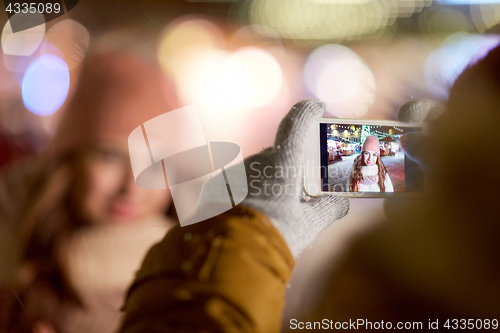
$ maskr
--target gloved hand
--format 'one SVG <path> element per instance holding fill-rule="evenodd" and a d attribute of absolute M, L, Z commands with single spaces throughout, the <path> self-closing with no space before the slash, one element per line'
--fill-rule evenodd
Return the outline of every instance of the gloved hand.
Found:
<path fill-rule="evenodd" d="M 303 189 L 303 172 L 305 142 L 308 130 L 323 113 L 325 109 L 325 105 L 317 100 L 307 99 L 296 104 L 281 122 L 275 140 L 274 145 L 253 156 L 249 157 L 244 161 L 249 189 L 247 197 L 242 201 L 241 205 L 249 206 L 267 215 L 286 241 L 292 254 L 295 258 L 308 246 L 313 242 L 317 235 L 334 221 L 346 215 L 350 205 L 346 198 L 330 195 L 312 198 L 308 198 Z M 204 185 L 200 200 L 200 207 L 218 203 L 217 199 L 210 195 L 212 185 L 217 181 L 213 179 Z M 231 174 L 232 169 L 228 168 L 225 173 Z"/>
<path fill-rule="evenodd" d="M 407 102 L 401 106 L 398 112 L 398 120 L 402 122 L 411 123 L 421 123 L 426 122 L 431 123 L 440 117 L 445 111 L 445 106 L 441 103 L 436 101 L 425 99 L 415 99 Z M 430 162 L 429 159 L 433 155 L 428 153 L 432 148 L 432 144 L 428 143 L 429 139 L 427 135 L 423 133 L 413 133 L 405 136 L 405 154 L 413 160 L 424 166 L 428 166 Z"/>
<path fill-rule="evenodd" d="M 425 99 L 416 99 L 407 102 L 401 106 L 398 112 L 398 120 L 402 122 L 411 123 L 420 123 L 427 122 L 431 123 L 440 117 L 445 113 L 445 106 L 441 103 L 436 101 Z M 435 155 L 432 151 L 433 147 L 431 140 L 426 133 L 412 133 L 405 136 L 404 140 L 405 150 L 405 155 L 414 161 L 418 163 L 424 168 L 430 166 Z M 401 218 L 412 209 L 418 209 L 415 204 L 419 199 L 399 198 L 389 198 L 384 201 L 384 210 L 387 217 L 394 218 Z"/>

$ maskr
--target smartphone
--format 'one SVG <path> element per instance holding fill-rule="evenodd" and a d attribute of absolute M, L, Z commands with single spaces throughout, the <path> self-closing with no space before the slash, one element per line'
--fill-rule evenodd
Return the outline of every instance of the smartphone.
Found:
<path fill-rule="evenodd" d="M 311 129 L 307 136 L 305 153 L 304 170 L 304 188 L 307 194 L 315 196 L 330 194 L 358 197 L 372 197 L 417 196 L 422 194 L 424 190 L 424 173 L 420 164 L 410 159 L 405 153 L 405 136 L 414 133 L 424 132 L 424 127 L 420 124 L 413 124 L 389 121 L 331 118 L 322 118 Z"/>

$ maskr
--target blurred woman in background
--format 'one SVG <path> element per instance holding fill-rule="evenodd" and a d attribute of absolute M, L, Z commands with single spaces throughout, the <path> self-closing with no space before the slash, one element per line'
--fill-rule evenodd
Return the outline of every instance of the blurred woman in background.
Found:
<path fill-rule="evenodd" d="M 147 36 L 131 37 L 122 33 L 109 33 L 92 41 L 83 64 L 77 89 L 62 119 L 58 130 L 46 156 L 30 161 L 24 166 L 7 168 L 0 181 L 0 217 L 5 223 L 10 222 L 18 237 L 20 263 L 8 283 L 4 284 L 0 304 L 0 331 L 17 332 L 112 332 L 118 322 L 125 291 L 148 248 L 163 237 L 172 222 L 165 214 L 170 197 L 168 190 L 153 190 L 140 188 L 135 183 L 128 156 L 127 139 L 131 131 L 149 119 L 176 108 L 176 102 L 172 87 L 163 76 L 155 57 L 154 46 Z"/>

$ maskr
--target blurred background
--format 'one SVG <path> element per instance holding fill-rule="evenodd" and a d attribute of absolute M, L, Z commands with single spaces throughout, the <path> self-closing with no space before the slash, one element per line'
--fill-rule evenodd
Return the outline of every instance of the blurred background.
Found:
<path fill-rule="evenodd" d="M 430 0 L 180 0 L 110 1 L 82 0 L 70 12 L 44 24 L 13 34 L 5 11 L 0 15 L 1 28 L 0 97 L 0 167 L 23 156 L 43 153 L 48 146 L 78 82 L 81 62 L 91 39 L 110 30 L 134 31 L 141 28 L 156 36 L 156 55 L 164 74 L 174 83 L 181 106 L 192 104 L 197 106 L 206 139 L 210 141 L 227 141 L 237 143 L 246 157 L 272 144 L 279 122 L 293 104 L 306 97 L 317 97 L 327 104 L 327 117 L 382 119 L 396 120 L 398 107 L 410 99 L 429 98 L 444 101 L 453 82 L 465 67 L 499 43 L 500 39 L 490 30 L 500 19 L 500 1 Z M 321 286 L 322 281 L 317 273 L 333 266 L 343 247 L 352 236 L 373 226 L 372 222 L 383 216 L 382 203 L 379 199 L 351 199 L 351 210 L 348 216 L 327 230 L 313 246 L 300 257 L 289 288 L 285 322 L 307 310 L 316 297 L 310 285 Z"/>

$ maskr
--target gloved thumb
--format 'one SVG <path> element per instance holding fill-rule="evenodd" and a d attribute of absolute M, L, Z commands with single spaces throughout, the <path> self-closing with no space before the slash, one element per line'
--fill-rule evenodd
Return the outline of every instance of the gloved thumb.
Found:
<path fill-rule="evenodd" d="M 409 123 L 413 123 L 432 122 L 444 114 L 446 110 L 444 104 L 436 101 L 425 99 L 418 99 L 409 101 L 401 106 L 398 113 L 398 120 Z M 404 136 L 402 142 L 406 155 L 416 162 L 422 165 L 430 165 L 434 154 L 432 152 L 433 147 L 432 143 L 427 135 L 423 133 L 409 133 Z"/>
<path fill-rule="evenodd" d="M 317 100 L 308 98 L 298 103 L 294 106 L 280 123 L 275 140 L 275 147 L 285 147 L 296 156 L 303 156 L 306 138 L 309 130 L 316 120 L 322 116 L 325 110 L 325 104 Z"/>
<path fill-rule="evenodd" d="M 334 195 L 326 195 L 319 197 L 315 197 L 310 200 L 306 203 L 311 210 L 313 211 L 317 221 L 323 222 L 325 228 L 336 220 L 341 218 L 345 216 L 348 212 L 349 208 L 349 202 L 347 198 Z"/>
<path fill-rule="evenodd" d="M 412 123 L 431 122 L 437 119 L 444 113 L 446 109 L 443 103 L 437 101 L 426 99 L 416 99 L 407 102 L 401 106 L 398 112 L 398 120 L 402 122 L 408 123 Z"/>

